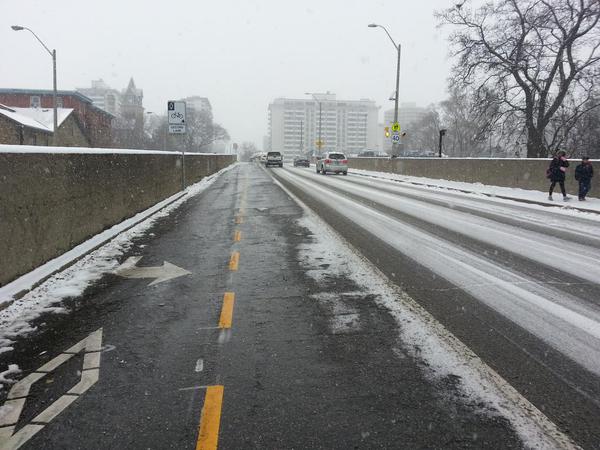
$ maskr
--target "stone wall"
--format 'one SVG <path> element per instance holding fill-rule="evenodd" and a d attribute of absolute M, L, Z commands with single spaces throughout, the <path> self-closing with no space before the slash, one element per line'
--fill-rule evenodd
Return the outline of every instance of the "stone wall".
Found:
<path fill-rule="evenodd" d="M 26 154 L 27 146 L 0 146 L 0 279 L 1 286 L 72 248 L 92 236 L 144 210 L 181 190 L 181 156 L 176 153 L 126 152 L 84 153 L 65 149 L 62 153 L 39 153 L 39 147 Z M 235 162 L 235 155 L 186 154 L 185 158 L 187 186 Z"/>
<path fill-rule="evenodd" d="M 410 176 L 448 180 L 533 190 L 548 191 L 549 183 L 545 176 L 545 172 L 549 165 L 551 159 L 498 159 L 476 158 L 397 158 L 393 159 L 381 158 L 353 158 L 349 160 L 349 168 L 395 173 Z M 578 189 L 578 184 L 574 177 L 575 167 L 581 162 L 577 160 L 571 160 L 566 179 L 567 192 L 576 197 Z M 600 162 L 596 162 L 596 167 L 600 166 Z"/>

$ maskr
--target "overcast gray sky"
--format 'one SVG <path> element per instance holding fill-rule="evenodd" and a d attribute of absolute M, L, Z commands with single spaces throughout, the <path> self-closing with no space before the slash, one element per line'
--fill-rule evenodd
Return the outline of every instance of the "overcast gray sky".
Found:
<path fill-rule="evenodd" d="M 55 0 L 0 0 L 0 87 L 29 88 L 52 88 L 51 59 L 29 33 L 12 31 L 9 26 L 15 24 L 31 27 L 49 47 L 57 49 L 59 90 L 88 86 L 92 79 L 102 78 L 113 87 L 123 89 L 132 75 L 143 92 L 146 110 L 163 113 L 167 100 L 193 95 L 207 96 L 212 103 L 215 119 L 226 127 L 235 141 L 253 141 L 260 147 L 267 130 L 267 106 L 276 97 L 304 97 L 304 92 L 333 92 L 343 99 L 372 98 L 385 110 L 394 106 L 388 99 L 395 82 L 395 50 L 383 30 L 367 28 L 371 21 L 387 26 L 394 39 L 403 44 L 400 99 L 424 105 L 444 99 L 450 62 L 444 30 L 437 29 L 433 14 L 434 10 L 453 5 L 454 0 L 391 1 L 311 0 L 131 1 L 99 0 L 95 1 Z"/>

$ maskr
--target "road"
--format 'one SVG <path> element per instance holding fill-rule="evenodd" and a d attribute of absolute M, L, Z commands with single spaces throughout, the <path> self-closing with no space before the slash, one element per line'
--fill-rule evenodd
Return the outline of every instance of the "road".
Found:
<path fill-rule="evenodd" d="M 0 430 L 0 448 L 52 449 L 107 448 L 173 449 L 212 448 L 226 448 L 521 448 L 525 446 L 600 448 L 600 286 L 600 223 L 583 215 L 568 216 L 533 206 L 423 188 L 356 175 L 324 176 L 302 168 L 267 169 L 251 164 L 239 164 L 223 174 L 207 189 L 136 237 L 120 259 L 121 269 L 104 275 L 81 294 L 73 294 L 62 301 L 67 313 L 45 313 L 31 321 L 31 333 L 14 337 L 13 350 L 0 354 L 2 368 L 14 363 L 22 372 L 16 378 L 34 377 L 29 392 L 9 386 L 0 393 L 13 410 Z M 161 280 L 140 277 L 160 274 L 165 261 L 186 271 Z M 135 273 L 135 267 L 155 268 Z M 21 399 L 20 415 L 13 411 Z"/>

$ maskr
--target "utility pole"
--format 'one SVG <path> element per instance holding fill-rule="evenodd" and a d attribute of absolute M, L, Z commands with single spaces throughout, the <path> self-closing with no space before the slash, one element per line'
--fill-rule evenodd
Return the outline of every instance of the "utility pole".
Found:
<path fill-rule="evenodd" d="M 307 95 L 311 95 L 316 102 L 317 100 L 317 102 L 319 106 L 319 114 L 318 135 L 318 139 L 317 143 L 318 151 L 318 155 L 316 156 L 321 156 L 321 151 L 323 143 L 322 140 L 322 104 L 321 100 L 318 99 L 315 93 L 308 92 L 304 94 Z"/>
<path fill-rule="evenodd" d="M 15 31 L 19 31 L 26 30 L 30 32 L 38 41 L 50 55 L 52 57 L 53 67 L 53 136 L 53 142 L 54 146 L 58 146 L 58 139 L 57 137 L 58 129 L 57 106 L 58 108 L 57 99 L 57 80 L 56 57 L 56 49 L 50 50 L 38 36 L 29 28 L 17 25 L 10 26 Z"/>
<path fill-rule="evenodd" d="M 322 105 L 320 101 L 318 102 L 319 106 L 319 118 L 318 137 L 318 142 L 319 156 L 321 156 L 322 142 Z"/>
<path fill-rule="evenodd" d="M 401 59 L 401 44 L 396 44 L 396 43 L 391 36 L 386 27 L 381 25 L 372 23 L 367 26 L 373 28 L 381 28 L 385 31 L 395 48 L 397 52 L 397 59 L 396 82 L 396 87 L 394 99 L 394 124 L 398 123 L 399 96 L 399 82 Z M 399 155 L 399 142 L 393 140 L 392 145 L 392 153 L 397 156 Z"/>
<path fill-rule="evenodd" d="M 300 123 L 300 155 L 303 156 L 304 156 L 303 145 L 303 120 L 301 120 Z"/>

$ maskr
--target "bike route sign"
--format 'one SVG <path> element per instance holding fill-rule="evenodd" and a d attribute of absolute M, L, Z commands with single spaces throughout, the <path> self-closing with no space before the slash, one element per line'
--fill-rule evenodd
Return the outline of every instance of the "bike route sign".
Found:
<path fill-rule="evenodd" d="M 185 123 L 186 117 L 186 103 L 183 101 L 168 101 L 167 108 L 169 131 L 170 134 L 181 134 L 185 133 L 186 129 Z"/>

